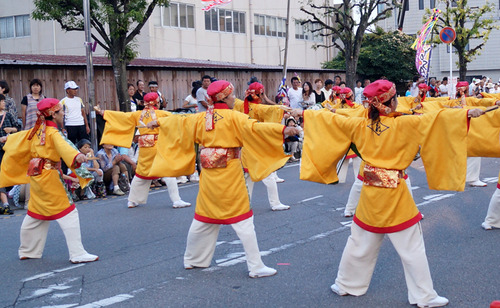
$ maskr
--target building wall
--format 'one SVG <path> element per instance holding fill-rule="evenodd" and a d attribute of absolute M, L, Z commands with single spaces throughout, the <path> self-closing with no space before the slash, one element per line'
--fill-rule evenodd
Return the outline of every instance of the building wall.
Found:
<path fill-rule="evenodd" d="M 245 33 L 230 33 L 205 30 L 205 19 L 201 1 L 195 0 L 181 0 L 173 2 L 194 5 L 195 23 L 195 29 L 168 27 L 162 25 L 162 7 L 157 7 L 149 20 L 135 41 L 139 57 L 150 58 L 180 58 L 260 64 L 265 65 L 281 65 L 283 61 L 284 38 L 255 35 L 253 25 L 254 13 L 286 18 L 286 0 L 276 0 L 272 1 L 262 0 L 234 1 L 228 5 L 222 6 L 223 9 L 245 12 Z M 76 55 L 84 55 L 84 32 L 64 32 L 56 22 L 42 22 L 31 20 L 31 35 L 27 37 L 0 39 L 0 53 Z M 320 68 L 322 63 L 332 57 L 332 52 L 322 48 L 315 50 L 311 48 L 315 42 L 308 40 L 295 39 L 295 19 L 305 17 L 300 11 L 300 2 L 291 0 L 290 40 L 289 45 L 288 65 L 297 67 Z M 1 0 L 0 5 L 0 17 L 28 14 L 34 9 L 33 0 Z M 94 55 L 105 56 L 105 51 L 98 46 Z"/>
<path fill-rule="evenodd" d="M 467 76 L 474 76 L 481 75 L 491 77 L 494 82 L 498 82 L 500 78 L 500 61 L 498 61 L 500 45 L 500 30 L 493 30 L 485 46 L 482 50 L 481 55 L 477 56 L 475 60 L 468 64 Z M 429 76 L 441 79 L 446 76 L 449 76 L 450 70 L 450 62 L 449 55 L 446 44 L 439 44 L 432 50 L 431 68 Z M 421 28 L 426 21 L 422 19 L 426 10 L 419 10 L 419 0 L 413 1 L 409 0 L 409 11 L 406 11 L 405 19 L 403 27 L 403 31 L 408 34 L 416 34 Z M 491 2 L 495 7 L 490 17 L 497 20 L 497 25 L 500 25 L 500 16 L 499 1 Z M 458 77 L 458 58 L 455 53 L 452 57 L 453 76 Z M 468 7 L 482 6 L 485 2 L 482 0 L 468 0 Z M 379 24 L 387 30 L 393 30 L 397 29 L 397 24 L 394 19 L 394 23 Z M 430 8 L 430 0 L 424 0 L 424 8 Z M 439 4 L 438 0 L 435 1 L 439 9 L 445 9 L 444 3 Z M 471 47 L 476 46 L 479 42 L 471 42 Z"/>

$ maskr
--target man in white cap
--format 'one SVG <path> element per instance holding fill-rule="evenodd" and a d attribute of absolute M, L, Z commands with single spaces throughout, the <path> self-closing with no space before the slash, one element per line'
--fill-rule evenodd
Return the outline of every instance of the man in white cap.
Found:
<path fill-rule="evenodd" d="M 67 133 L 67 138 L 71 141 L 76 144 L 80 140 L 85 139 L 89 139 L 90 128 L 87 119 L 85 112 L 84 104 L 81 98 L 77 96 L 79 87 L 74 81 L 69 81 L 65 83 L 64 88 L 66 92 L 67 96 L 60 101 L 63 106 L 65 114 L 64 121 L 64 127 Z"/>

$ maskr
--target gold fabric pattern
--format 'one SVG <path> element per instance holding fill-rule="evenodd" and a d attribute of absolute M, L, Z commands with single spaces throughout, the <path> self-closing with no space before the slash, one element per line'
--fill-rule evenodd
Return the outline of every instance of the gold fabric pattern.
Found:
<path fill-rule="evenodd" d="M 364 169 L 364 179 L 363 184 L 365 185 L 378 187 L 389 188 L 397 188 L 400 181 L 400 177 L 401 178 L 405 177 L 402 170 L 388 169 L 379 168 L 375 167 L 365 164 Z"/>
<path fill-rule="evenodd" d="M 202 167 L 207 169 L 216 168 L 227 168 L 227 162 L 232 159 L 238 159 L 240 156 L 240 148 L 203 148 L 200 152 L 200 158 Z"/>
<path fill-rule="evenodd" d="M 140 135 L 138 138 L 138 142 L 139 148 L 143 148 L 154 147 L 158 139 L 158 135 L 147 134 L 145 135 Z"/>

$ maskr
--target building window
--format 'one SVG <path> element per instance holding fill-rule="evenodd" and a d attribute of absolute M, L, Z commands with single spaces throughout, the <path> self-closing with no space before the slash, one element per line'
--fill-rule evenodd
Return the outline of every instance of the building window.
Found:
<path fill-rule="evenodd" d="M 451 3 L 451 7 L 457 7 L 458 5 L 456 1 L 454 0 L 452 0 Z"/>
<path fill-rule="evenodd" d="M 256 35 L 260 35 L 276 37 L 285 37 L 286 33 L 286 19 L 274 16 L 255 14 L 254 17 L 254 31 Z"/>
<path fill-rule="evenodd" d="M 383 4 L 378 4 L 377 7 L 377 14 L 381 14 L 384 10 L 385 9 L 385 5 Z"/>
<path fill-rule="evenodd" d="M 423 10 L 424 8 L 424 0 L 419 0 L 419 10 Z"/>
<path fill-rule="evenodd" d="M 307 40 L 318 42 L 323 42 L 323 38 L 320 36 L 321 31 L 317 31 L 313 32 L 312 30 L 320 29 L 322 27 L 318 24 L 311 24 L 301 25 L 301 21 L 296 20 L 295 23 L 295 37 L 296 39 Z"/>
<path fill-rule="evenodd" d="M 436 6 L 435 2 L 437 1 L 434 0 L 430 0 L 430 9 L 434 9 Z"/>
<path fill-rule="evenodd" d="M 0 39 L 12 38 L 19 37 L 26 37 L 31 35 L 30 29 L 30 20 L 29 15 L 20 15 L 16 16 L 2 17 L 0 19 Z"/>
<path fill-rule="evenodd" d="M 409 11 L 409 0 L 408 0 L 404 2 L 404 7 L 405 5 L 404 9 L 405 7 L 405 11 Z"/>
<path fill-rule="evenodd" d="M 205 11 L 205 29 L 207 30 L 223 32 L 242 33 L 246 33 L 245 24 L 245 13 L 241 12 L 223 9 L 213 9 L 209 11 Z"/>
<path fill-rule="evenodd" d="M 167 27 L 188 28 L 194 29 L 194 6 L 180 3 L 175 3 L 171 2 L 169 6 L 164 8 L 163 12 L 162 25 Z"/>

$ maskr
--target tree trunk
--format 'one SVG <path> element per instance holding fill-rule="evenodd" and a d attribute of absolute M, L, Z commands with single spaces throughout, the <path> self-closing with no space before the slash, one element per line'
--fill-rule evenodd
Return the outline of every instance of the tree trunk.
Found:
<path fill-rule="evenodd" d="M 466 80 L 467 70 L 467 62 L 465 57 L 460 53 L 459 54 L 459 77 L 461 81 L 465 81 Z"/>
<path fill-rule="evenodd" d="M 346 48 L 345 56 L 346 72 L 346 86 L 352 89 L 355 87 L 356 73 L 358 57 L 354 57 L 351 49 L 350 48 Z"/>
<path fill-rule="evenodd" d="M 127 64 L 125 60 L 123 60 L 123 56 L 120 51 L 113 54 L 111 58 L 113 66 L 113 70 L 118 99 L 119 106 L 119 110 L 126 112 L 130 111 L 130 104 L 128 101 L 129 99 L 127 91 L 127 75 L 126 66 Z"/>

